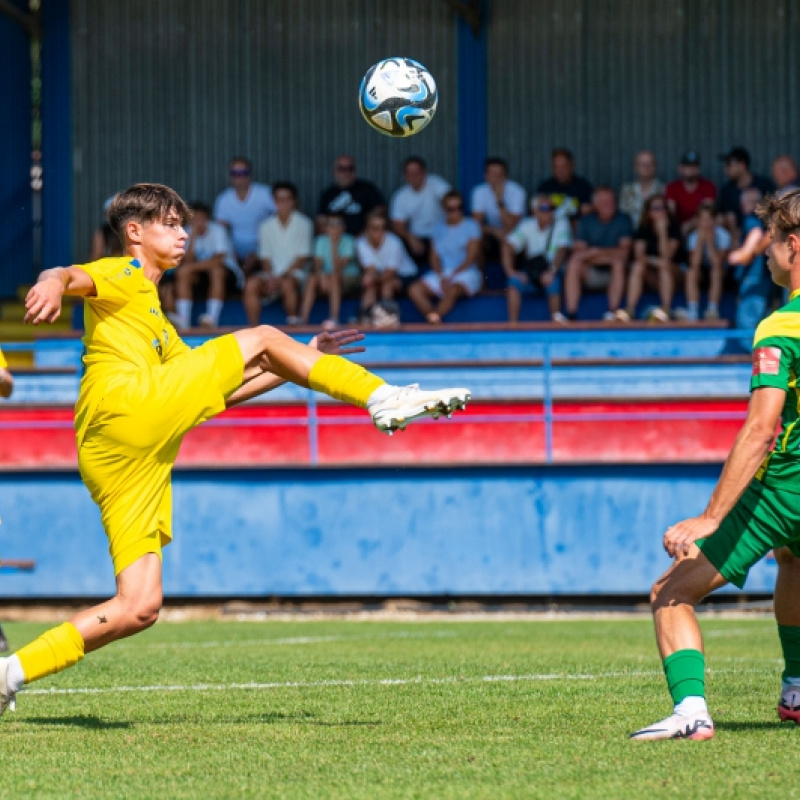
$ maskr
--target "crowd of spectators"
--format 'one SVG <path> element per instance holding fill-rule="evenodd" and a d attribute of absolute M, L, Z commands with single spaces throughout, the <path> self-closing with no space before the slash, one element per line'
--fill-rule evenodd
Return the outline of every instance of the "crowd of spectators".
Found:
<path fill-rule="evenodd" d="M 735 146 L 721 156 L 727 180 L 719 187 L 702 175 L 701 155 L 689 149 L 680 156 L 675 180 L 663 181 L 653 152 L 643 150 L 633 160 L 634 179 L 618 188 L 594 184 L 576 172 L 574 156 L 566 147 L 552 150 L 551 175 L 537 185 L 529 198 L 525 187 L 510 178 L 508 164 L 499 157 L 485 161 L 484 181 L 473 189 L 468 199 L 414 155 L 402 164 L 403 184 L 388 200 L 374 183 L 358 176 L 356 161 L 347 154 L 335 158 L 332 183 L 321 191 L 314 219 L 300 211 L 296 186 L 285 180 L 269 186 L 254 182 L 252 162 L 236 156 L 228 163 L 229 184 L 212 206 L 194 202 L 186 256 L 160 287 L 165 308 L 179 329 L 191 326 L 194 300 L 204 299 L 206 309 L 197 317 L 200 326 L 217 327 L 225 299 L 241 296 L 249 325 L 258 324 L 264 304 L 281 303 L 288 325 L 307 324 L 317 299 L 327 300 L 326 328 L 339 326 L 343 297 L 359 297 L 358 315 L 344 322 L 389 327 L 401 322 L 400 299 L 406 295 L 429 324 L 442 323 L 455 306 L 482 292 L 486 270 L 495 264 L 504 274 L 509 322 L 518 322 L 526 295 L 544 297 L 550 320 L 565 324 L 578 319 L 584 293 L 606 293 L 604 320 L 625 323 L 641 317 L 656 322 L 701 319 L 701 292 L 706 294 L 702 318 L 718 320 L 724 290 L 737 293 L 737 323 L 753 327 L 776 299 L 763 255 L 770 241 L 754 212 L 763 195 L 798 187 L 798 169 L 792 156 L 782 155 L 773 160 L 771 177 L 753 174 L 748 150 Z M 117 252 L 118 246 L 107 226 L 97 231 L 92 243 L 92 258 Z M 644 292 L 659 300 L 641 309 Z M 672 300 L 680 292 L 686 303 L 676 309 Z"/>

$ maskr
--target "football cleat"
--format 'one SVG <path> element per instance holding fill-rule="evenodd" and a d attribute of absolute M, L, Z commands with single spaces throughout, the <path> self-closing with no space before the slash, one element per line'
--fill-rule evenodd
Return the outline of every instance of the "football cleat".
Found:
<path fill-rule="evenodd" d="M 781 721 L 792 721 L 796 724 L 800 724 L 800 687 L 794 686 L 788 686 L 783 689 L 777 708 L 778 715 Z"/>
<path fill-rule="evenodd" d="M 465 409 L 467 403 L 471 398 L 471 392 L 465 388 L 456 388 L 427 391 L 421 390 L 417 383 L 408 386 L 398 387 L 389 396 L 371 406 L 369 410 L 376 428 L 391 435 L 395 430 L 404 430 L 408 423 L 425 416 L 429 416 L 435 419 L 444 414 L 449 418 L 453 412 Z"/>
<path fill-rule="evenodd" d="M 2 658 L 0 661 L 0 717 L 4 714 L 7 709 L 15 711 L 15 694 L 11 692 L 8 686 L 8 680 L 9 658 Z"/>
<path fill-rule="evenodd" d="M 674 714 L 650 726 L 641 729 L 630 735 L 629 739 L 647 741 L 671 739 L 708 740 L 712 738 L 714 734 L 713 722 L 707 713 L 690 715 L 680 715 Z"/>

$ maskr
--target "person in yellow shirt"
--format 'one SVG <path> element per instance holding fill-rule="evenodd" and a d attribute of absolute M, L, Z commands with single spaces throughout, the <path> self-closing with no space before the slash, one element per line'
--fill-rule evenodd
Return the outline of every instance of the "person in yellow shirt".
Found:
<path fill-rule="evenodd" d="M 227 408 L 290 381 L 368 410 L 377 429 L 389 433 L 422 416 L 440 416 L 463 408 L 471 394 L 464 388 L 422 391 L 418 386 L 395 387 L 338 354 L 363 350 L 346 346 L 363 337 L 355 331 L 320 334 L 310 347 L 299 343 L 273 327 L 259 326 L 212 339 L 193 349 L 184 344 L 158 304 L 157 284 L 165 271 L 179 264 L 186 248 L 189 208 L 176 192 L 160 184 L 138 184 L 116 195 L 107 213 L 109 222 L 123 243 L 126 256 L 106 258 L 85 265 L 45 270 L 26 298 L 26 322 L 38 324 L 57 320 L 64 295 L 85 297 L 84 374 L 76 407 L 75 427 L 80 475 L 99 507 L 116 576 L 117 592 L 114 598 L 79 613 L 0 662 L 0 714 L 14 705 L 15 695 L 24 685 L 78 663 L 84 655 L 116 640 L 136 634 L 156 622 L 162 602 L 162 547 L 171 540 L 171 471 L 185 433 Z"/>

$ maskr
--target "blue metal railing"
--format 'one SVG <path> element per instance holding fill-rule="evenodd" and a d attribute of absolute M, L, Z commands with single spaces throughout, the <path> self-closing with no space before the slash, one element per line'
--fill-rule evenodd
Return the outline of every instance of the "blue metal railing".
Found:
<path fill-rule="evenodd" d="M 542 413 L 515 413 L 471 414 L 454 417 L 455 424 L 524 422 L 544 425 L 544 463 L 554 463 L 554 430 L 559 422 L 649 422 L 694 420 L 701 421 L 744 420 L 745 411 L 677 411 L 631 410 L 579 413 L 557 411 L 553 390 L 553 374 L 564 367 L 580 368 L 582 359 L 554 359 L 553 351 L 581 341 L 596 343 L 608 339 L 612 351 L 614 342 L 628 344 L 627 337 L 646 333 L 651 339 L 659 330 L 629 331 L 611 329 L 596 331 L 567 331 L 550 334 L 537 332 L 534 343 L 541 352 L 540 364 Z M 217 418 L 204 423 L 210 426 L 227 427 L 247 426 L 252 427 L 307 426 L 309 454 L 311 465 L 319 464 L 319 434 L 321 426 L 371 425 L 368 417 L 320 417 L 316 394 L 308 390 L 304 395 L 306 416 L 272 418 L 254 417 Z M 58 350 L 80 371 L 82 347 L 77 340 L 40 340 L 32 342 L 2 343 L 3 350 L 9 352 L 33 352 L 37 355 Z M 743 344 L 752 341 L 752 332 L 737 330 L 684 330 L 665 327 L 664 332 L 674 335 L 685 331 L 688 340 L 711 340 L 736 341 L 740 346 L 740 354 L 744 353 Z M 4 421 L 0 418 L 0 430 L 27 429 L 61 429 L 71 427 L 72 423 L 64 420 L 18 421 Z M 616 360 L 618 366 L 628 366 L 643 361 L 656 366 L 660 357 L 641 359 L 616 357 L 611 355 L 609 360 Z M 414 363 L 414 369 L 421 372 L 442 367 L 443 360 L 420 361 Z M 477 360 L 462 368 L 478 370 L 503 367 L 502 362 L 494 361 L 488 364 Z M 523 372 L 531 367 L 519 366 L 520 378 L 512 383 L 529 384 Z M 697 358 L 678 356 L 677 361 L 685 360 L 688 366 Z M 661 357 L 674 365 L 676 356 Z M 748 386 L 742 386 L 742 397 L 746 396 Z M 422 424 L 433 423 L 433 420 L 421 420 Z M 676 401 L 682 398 L 672 396 L 669 400 Z M 602 397 L 593 397 L 591 401 L 596 402 Z M 612 370 L 616 365 L 612 363 L 607 366 Z"/>

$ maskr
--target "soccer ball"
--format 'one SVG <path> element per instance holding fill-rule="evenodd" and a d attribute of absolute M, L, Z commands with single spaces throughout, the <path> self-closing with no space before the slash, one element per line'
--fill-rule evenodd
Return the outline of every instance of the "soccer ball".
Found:
<path fill-rule="evenodd" d="M 409 58 L 396 57 L 382 60 L 369 69 L 362 80 L 359 92 L 359 106 L 365 119 L 376 130 L 391 137 L 406 137 L 417 133 L 426 127 L 434 116 L 438 102 L 438 94 L 434 79 L 423 65 Z"/>

